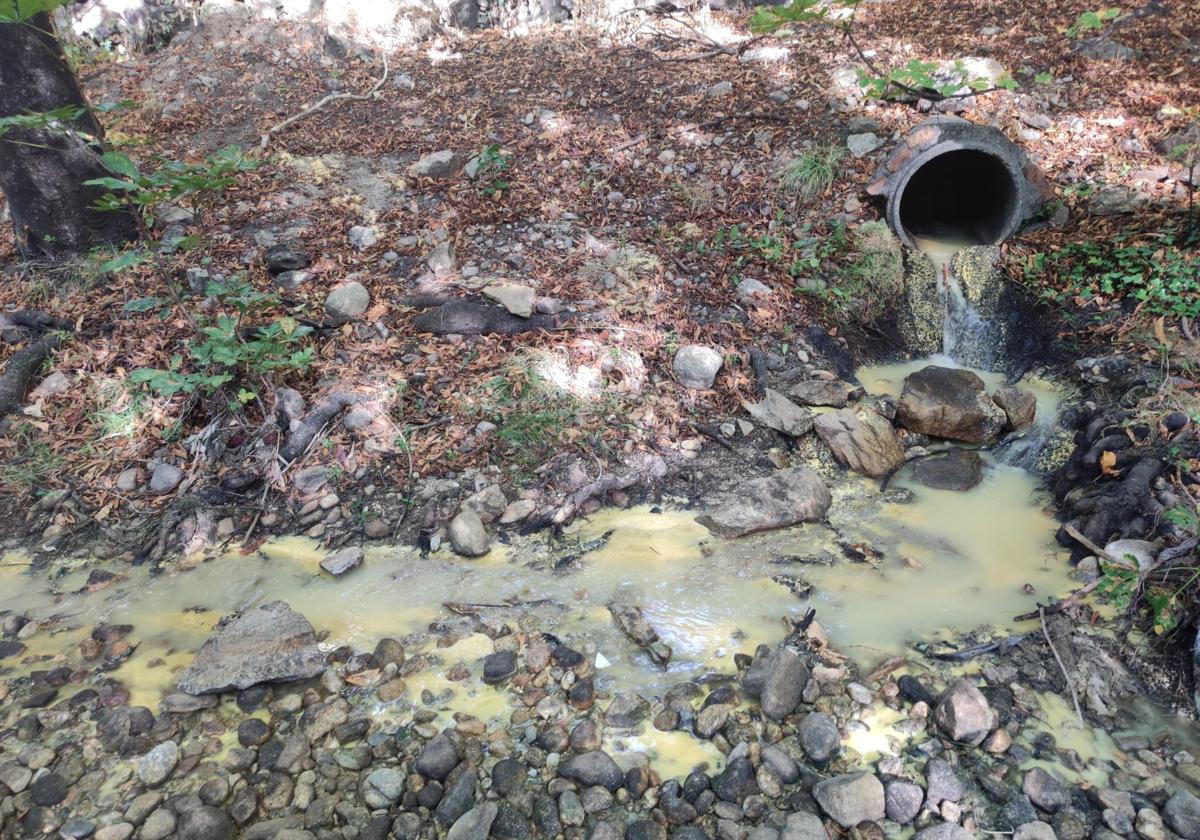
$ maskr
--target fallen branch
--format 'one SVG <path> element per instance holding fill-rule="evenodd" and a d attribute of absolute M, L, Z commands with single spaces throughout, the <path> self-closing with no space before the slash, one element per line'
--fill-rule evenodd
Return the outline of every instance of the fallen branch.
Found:
<path fill-rule="evenodd" d="M 42 365 L 59 346 L 60 340 L 57 335 L 51 334 L 42 337 L 16 353 L 10 358 L 0 379 L 0 418 L 19 412 L 30 381 Z"/>
<path fill-rule="evenodd" d="M 323 98 L 313 105 L 297 114 L 278 123 L 261 136 L 260 143 L 260 151 L 266 150 L 271 137 L 291 125 L 313 114 L 332 102 L 341 100 L 362 101 L 368 101 L 374 99 L 389 77 L 389 66 L 386 51 L 382 55 L 383 67 L 383 74 L 373 87 L 365 94 L 356 94 L 345 92 L 330 94 Z"/>
<path fill-rule="evenodd" d="M 1114 566 L 1133 571 L 1138 571 L 1138 567 L 1122 558 L 1118 558 L 1096 545 L 1071 524 L 1065 524 L 1062 530 L 1094 554 L 1098 558 Z"/>
<path fill-rule="evenodd" d="M 1077 693 L 1074 684 L 1069 675 L 1050 636 L 1045 619 L 1045 610 L 1039 607 L 1039 616 L 1043 634 L 1058 666 L 1070 691 L 1073 703 L 1080 726 L 1084 726 L 1084 721 L 1079 704 Z"/>
<path fill-rule="evenodd" d="M 647 134 L 643 133 L 631 139 L 609 149 L 609 154 L 614 154 L 644 143 L 648 138 Z"/>
<path fill-rule="evenodd" d="M 1079 604 L 1083 597 L 1089 594 L 1096 589 L 1104 578 L 1099 576 L 1097 579 L 1073 592 L 1068 596 L 1055 602 L 1044 608 L 1039 606 L 1038 610 L 1014 616 L 1013 621 L 1024 621 L 1038 618 L 1044 610 L 1044 614 L 1053 614 L 1061 612 L 1072 606 Z"/>
<path fill-rule="evenodd" d="M 540 330 L 560 329 L 559 319 L 553 316 L 535 315 L 525 318 L 514 315 L 499 307 L 475 303 L 460 299 L 454 299 L 415 318 L 413 324 L 416 331 L 441 335 L 451 334 L 472 335 L 496 334 L 511 335 Z"/>

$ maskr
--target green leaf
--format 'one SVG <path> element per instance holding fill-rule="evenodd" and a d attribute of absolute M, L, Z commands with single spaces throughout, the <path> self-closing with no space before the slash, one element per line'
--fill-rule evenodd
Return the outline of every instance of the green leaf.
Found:
<path fill-rule="evenodd" d="M 1054 80 L 1053 74 L 1047 72 L 1037 73 L 1034 80 L 1036 84 L 1041 85 L 1049 84 Z"/>
<path fill-rule="evenodd" d="M 146 262 L 150 257 L 147 253 L 136 251 L 128 251 L 113 259 L 104 262 L 100 267 L 100 271 L 107 273 L 115 273 L 127 268 Z"/>
<path fill-rule="evenodd" d="M 142 313 L 153 309 L 162 303 L 162 299 L 157 297 L 146 297 L 130 300 L 123 305 L 122 311 L 128 313 Z"/>
<path fill-rule="evenodd" d="M 135 181 L 139 179 L 139 173 L 133 161 L 127 156 L 118 152 L 109 151 L 101 155 L 101 161 L 108 170 L 114 173 Z"/>
<path fill-rule="evenodd" d="M 0 23 L 6 24 L 23 23 L 43 12 L 49 12 L 59 7 L 69 4 L 75 0 L 0 0 Z"/>

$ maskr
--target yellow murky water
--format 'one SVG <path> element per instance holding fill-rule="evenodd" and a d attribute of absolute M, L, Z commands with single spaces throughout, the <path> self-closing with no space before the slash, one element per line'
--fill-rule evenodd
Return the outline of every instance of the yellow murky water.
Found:
<path fill-rule="evenodd" d="M 480 660 L 495 648 L 490 637 L 468 631 L 448 647 L 439 647 L 429 624 L 453 616 L 446 603 L 518 626 L 538 627 L 576 646 L 596 645 L 598 687 L 655 696 L 681 680 L 734 669 L 733 654 L 778 641 L 811 606 L 835 647 L 867 666 L 904 651 L 913 642 L 944 637 L 957 642 L 959 631 L 989 624 L 1011 633 L 1011 617 L 1071 588 L 1066 557 L 1052 541 L 1056 525 L 1031 473 L 990 462 L 982 485 L 964 494 L 911 485 L 902 470 L 891 485 L 912 491 L 911 503 L 884 502 L 877 482 L 851 477 L 833 484 L 834 503 L 826 522 L 731 541 L 713 538 L 688 511 L 605 510 L 567 530 L 565 543 L 550 544 L 544 536 L 515 541 L 476 561 L 392 545 L 368 548 L 363 565 L 339 580 L 320 573 L 321 547 L 303 538 L 279 539 L 246 556 L 234 552 L 209 559 L 189 570 L 150 576 L 147 570 L 109 566 L 128 576 L 99 592 L 85 591 L 86 570 L 51 577 L 0 564 L 0 610 L 20 611 L 40 624 L 19 667 L 9 659 L 0 677 L 63 663 L 82 666 L 78 644 L 101 622 L 131 624 L 135 655 L 109 674 L 130 688 L 133 703 L 155 707 L 222 615 L 282 598 L 325 633 L 324 645 L 370 650 L 383 635 L 404 639 L 408 652 L 436 654 L 439 666 L 404 678 L 408 688 L 399 700 L 374 711 L 403 718 L 418 706 L 437 710 L 440 726 L 465 713 L 496 725 L 516 710 L 507 692 L 479 684 Z M 610 747 L 619 754 L 645 753 L 664 778 L 682 776 L 701 763 L 718 769 L 723 759 L 713 746 L 683 733 L 661 733 L 649 727 L 613 738 Z M 607 606 L 613 603 L 638 606 L 674 655 L 666 668 L 655 665 L 614 627 Z M 894 729 L 899 716 L 882 706 L 866 710 L 850 737 L 849 749 L 867 757 L 896 753 L 905 738 Z M 860 370 L 861 383 L 872 393 L 898 395 L 904 376 L 931 361 Z M 1040 415 L 1053 416 L 1058 398 L 1047 383 L 1029 382 L 1038 395 Z M 772 577 L 800 577 L 813 587 L 803 599 Z M 868 547 L 874 559 L 862 564 L 847 559 L 843 546 Z M 450 670 L 462 664 L 472 676 L 452 682 Z"/>

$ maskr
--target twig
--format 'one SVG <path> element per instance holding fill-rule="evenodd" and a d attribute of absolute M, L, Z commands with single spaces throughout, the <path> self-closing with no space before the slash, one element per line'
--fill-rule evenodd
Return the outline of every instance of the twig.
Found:
<path fill-rule="evenodd" d="M 1104 579 L 1102 575 L 1095 580 L 1076 590 L 1068 596 L 1053 603 L 1044 609 L 1047 614 L 1053 614 L 1062 612 L 1066 609 L 1079 603 L 1083 597 L 1089 594 L 1098 587 Z M 1043 609 L 1040 605 L 1038 611 L 1033 611 L 1014 616 L 1013 621 L 1023 621 L 1035 619 Z"/>
<path fill-rule="evenodd" d="M 278 123 L 263 134 L 260 140 L 260 151 L 265 150 L 270 141 L 271 136 L 276 134 L 296 122 L 309 116 L 332 102 L 341 100 L 366 101 L 373 99 L 386 82 L 389 75 L 389 66 L 386 51 L 382 54 L 383 68 L 383 74 L 367 94 L 356 94 L 345 92 L 330 94 L 308 108 Z"/>
<path fill-rule="evenodd" d="M 1137 571 L 1138 567 L 1122 558 L 1118 558 L 1096 545 L 1071 524 L 1066 524 L 1063 529 L 1066 533 L 1098 557 L 1108 563 L 1124 569 Z"/>
<path fill-rule="evenodd" d="M 610 154 L 614 154 L 644 143 L 648 138 L 647 134 L 643 133 L 608 150 Z"/>
<path fill-rule="evenodd" d="M 1073 703 L 1080 726 L 1084 726 L 1084 721 L 1074 685 L 1050 636 L 1045 619 L 1045 610 L 1039 606 L 1039 616 L 1042 630 L 1048 645 L 1070 691 Z"/>

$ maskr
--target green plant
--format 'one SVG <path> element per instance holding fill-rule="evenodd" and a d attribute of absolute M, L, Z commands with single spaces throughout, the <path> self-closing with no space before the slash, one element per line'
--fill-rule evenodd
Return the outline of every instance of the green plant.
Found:
<path fill-rule="evenodd" d="M 38 430 L 29 423 L 17 423 L 8 434 L 17 445 L 11 457 L 7 457 L 0 469 L 0 485 L 27 490 L 32 490 L 43 483 L 60 469 L 62 460 L 48 443 L 40 439 Z"/>
<path fill-rule="evenodd" d="M 509 168 L 509 157 L 503 153 L 499 144 L 492 144 L 483 148 L 476 159 L 477 167 L 475 177 L 477 193 L 491 197 L 511 188 L 510 182 L 504 177 Z"/>
<path fill-rule="evenodd" d="M 877 63 L 872 54 L 861 46 L 854 32 L 855 19 L 861 0 L 792 0 L 787 5 L 758 8 L 751 19 L 751 28 L 757 33 L 770 33 L 792 24 L 807 24 L 827 27 L 842 35 L 857 55 L 862 67 L 859 72 L 859 85 L 867 95 L 878 98 L 939 101 L 984 93 L 999 89 L 1014 90 L 1018 84 L 1007 74 L 995 79 L 973 75 L 961 60 L 948 67 L 914 59 L 903 65 L 886 69 Z"/>
<path fill-rule="evenodd" d="M 25 23 L 41 12 L 50 12 L 62 6 L 71 4 L 75 0 L 0 0 L 0 24 L 14 24 Z"/>
<path fill-rule="evenodd" d="M 1121 13 L 1121 9 L 1116 7 L 1106 7 L 1094 10 L 1086 11 L 1078 15 L 1074 24 L 1065 30 L 1065 34 L 1071 38 L 1078 38 L 1092 31 L 1102 30 L 1107 24 L 1117 19 Z"/>
<path fill-rule="evenodd" d="M 1026 262 L 1023 274 L 1027 283 L 1044 286 L 1041 292 L 1043 299 L 1062 303 L 1074 297 L 1089 300 L 1098 297 L 1137 300 L 1144 312 L 1155 315 L 1200 317 L 1200 253 L 1171 244 L 1174 229 L 1165 230 L 1136 239 L 1129 235 L 1118 235 L 1107 241 L 1088 241 L 1068 244 L 1055 251 L 1034 254 Z"/>
<path fill-rule="evenodd" d="M 86 181 L 85 185 L 102 187 L 108 190 L 97 202 L 96 207 L 105 210 L 133 209 L 149 220 L 155 207 L 165 202 L 177 202 L 185 200 L 198 209 L 206 206 L 236 182 L 236 174 L 257 169 L 257 161 L 244 156 L 237 147 L 229 146 L 211 155 L 201 163 L 193 164 L 180 161 L 160 160 L 160 167 L 144 175 L 129 157 L 119 152 L 107 152 L 101 155 L 102 162 L 112 175 Z"/>
<path fill-rule="evenodd" d="M 835 181 L 838 171 L 838 165 L 844 155 L 843 149 L 836 146 L 827 146 L 822 148 L 805 151 L 782 168 L 778 175 L 778 182 L 783 193 L 804 204 L 825 193 Z"/>
<path fill-rule="evenodd" d="M 300 348 L 303 339 L 312 329 L 289 316 L 276 318 L 261 326 L 244 326 L 248 319 L 278 306 L 280 300 L 275 292 L 259 292 L 241 275 L 222 282 L 210 282 L 206 291 L 219 307 L 232 311 L 219 314 L 210 321 L 196 321 L 198 337 L 188 343 L 189 364 L 180 353 L 172 357 L 167 368 L 140 368 L 129 375 L 129 383 L 143 385 L 160 395 L 169 397 L 179 393 L 211 395 L 233 382 L 239 386 L 233 405 L 248 403 L 257 397 L 256 382 L 277 371 L 305 372 L 312 363 L 314 351 L 311 346 Z M 145 312 L 162 304 L 158 298 L 142 298 L 126 304 L 126 312 Z"/>

